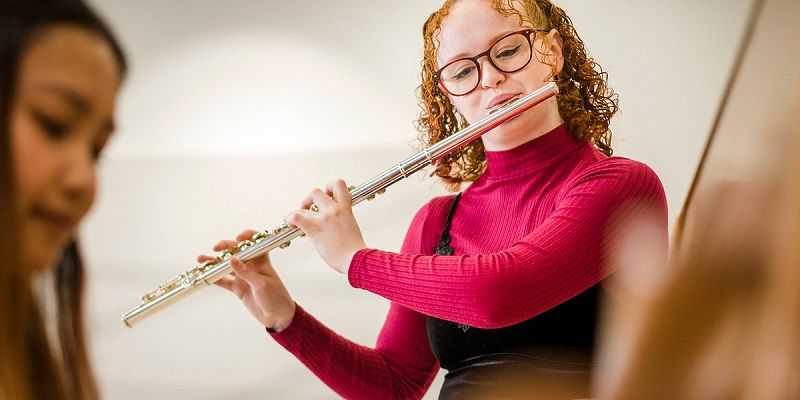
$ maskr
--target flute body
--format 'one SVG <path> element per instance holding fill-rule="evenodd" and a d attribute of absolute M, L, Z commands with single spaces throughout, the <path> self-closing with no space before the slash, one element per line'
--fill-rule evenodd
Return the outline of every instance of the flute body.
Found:
<path fill-rule="evenodd" d="M 222 278 L 232 271 L 229 260 L 233 255 L 237 255 L 241 260 L 246 261 L 277 248 L 286 248 L 293 239 L 304 234 L 299 228 L 291 228 L 285 224 L 276 228 L 255 233 L 251 239 L 240 242 L 233 248 L 223 251 L 216 258 L 186 271 L 141 297 L 141 304 L 122 315 L 122 322 L 131 328 L 135 323 L 183 297 Z M 417 153 L 409 157 L 368 181 L 351 189 L 352 205 L 357 204 L 364 200 L 369 200 L 384 192 L 386 188 L 429 165 L 433 165 L 442 158 L 466 145 L 497 126 L 511 119 L 557 94 L 558 89 L 555 83 L 549 82 L 541 88 L 502 107 L 485 118 Z"/>

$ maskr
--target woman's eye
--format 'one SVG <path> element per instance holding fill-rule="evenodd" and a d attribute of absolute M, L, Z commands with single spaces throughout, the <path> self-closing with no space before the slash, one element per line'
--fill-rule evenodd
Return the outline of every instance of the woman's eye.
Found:
<path fill-rule="evenodd" d="M 496 58 L 502 59 L 505 58 L 509 58 L 515 55 L 519 50 L 520 46 L 516 46 L 516 47 L 508 49 L 503 50 L 498 53 L 497 52 Z"/>
<path fill-rule="evenodd" d="M 465 79 L 471 74 L 475 67 L 466 67 L 457 72 L 454 76 L 453 79 L 457 80 L 461 80 Z"/>
<path fill-rule="evenodd" d="M 66 124 L 60 122 L 53 118 L 49 117 L 44 114 L 40 112 L 34 111 L 33 113 L 33 117 L 36 122 L 39 126 L 46 134 L 52 138 L 57 139 L 63 137 L 67 130 Z"/>

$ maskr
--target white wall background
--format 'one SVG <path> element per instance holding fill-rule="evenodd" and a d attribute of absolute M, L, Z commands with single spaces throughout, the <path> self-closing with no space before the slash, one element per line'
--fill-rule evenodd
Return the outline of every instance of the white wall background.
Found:
<path fill-rule="evenodd" d="M 89 317 L 93 358 L 104 396 L 109 399 L 176 399 L 337 398 L 334 394 L 268 336 L 232 295 L 216 288 L 208 288 L 129 330 L 121 325 L 119 315 L 137 304 L 139 295 L 192 266 L 196 254 L 245 228 L 263 229 L 278 224 L 310 189 L 340 176 L 357 185 L 413 152 L 415 133 L 412 123 L 418 111 L 415 95 L 421 56 L 420 26 L 437 5 L 428 1 L 214 1 L 92 0 L 93 4 L 110 20 L 125 46 L 132 65 L 118 108 L 119 129 L 103 163 L 101 196 L 82 233 L 90 270 Z M 751 0 L 603 1 L 562 0 L 559 4 L 569 13 L 595 59 L 608 71 L 612 87 L 619 92 L 622 110 L 614 125 L 615 152 L 647 163 L 659 174 L 667 190 L 671 219 L 680 209 L 718 105 Z M 288 249 L 274 252 L 273 260 L 297 302 L 338 332 L 361 343 L 372 346 L 388 306 L 384 299 L 349 287 L 346 278 L 327 269 L 307 242 L 299 239 Z M 444 192 L 435 180 L 419 175 L 392 187 L 385 197 L 355 210 L 369 246 L 397 251 L 412 214 L 431 197 Z M 427 398 L 436 398 L 438 379 Z"/>

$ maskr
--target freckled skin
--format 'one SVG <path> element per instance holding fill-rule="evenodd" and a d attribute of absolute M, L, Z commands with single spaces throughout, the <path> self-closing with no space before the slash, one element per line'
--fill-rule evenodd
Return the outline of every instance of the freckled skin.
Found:
<path fill-rule="evenodd" d="M 559 34 L 554 30 L 548 33 L 536 33 L 534 47 L 533 58 L 525 68 L 513 73 L 504 73 L 494 68 L 485 56 L 479 60 L 482 75 L 480 85 L 472 92 L 463 96 L 448 96 L 456 109 L 472 124 L 490 114 L 487 106 L 493 98 L 500 94 L 510 93 L 526 95 L 543 86 L 551 72 L 551 66 L 543 62 L 555 63 L 559 71 L 563 64 Z M 530 25 L 520 25 L 516 16 L 504 16 L 491 7 L 490 1 L 485 0 L 463 0 L 455 3 L 443 21 L 438 36 L 441 45 L 437 48 L 437 59 L 438 67 L 442 67 L 450 61 L 465 56 L 472 56 L 488 49 L 496 39 L 508 33 L 531 27 Z M 510 149 L 548 132 L 563 123 L 554 97 L 493 130 L 482 136 L 486 150 L 497 151 Z M 548 35 L 552 44 L 549 49 L 544 49 L 543 35 Z M 551 52 L 547 58 L 541 54 Z"/>

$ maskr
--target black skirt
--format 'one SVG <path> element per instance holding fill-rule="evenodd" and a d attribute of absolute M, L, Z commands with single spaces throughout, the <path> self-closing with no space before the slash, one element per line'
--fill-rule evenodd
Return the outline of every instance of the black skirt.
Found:
<path fill-rule="evenodd" d="M 538 352 L 530 349 L 524 353 L 500 353 L 480 355 L 464 361 L 463 366 L 450 370 L 447 374 L 439 395 L 439 400 L 474 399 L 504 399 L 508 400 L 537 399 L 543 400 L 588 398 L 590 394 L 591 355 L 585 352 L 569 352 L 560 347 L 556 352 L 539 349 L 542 354 L 532 355 Z"/>

